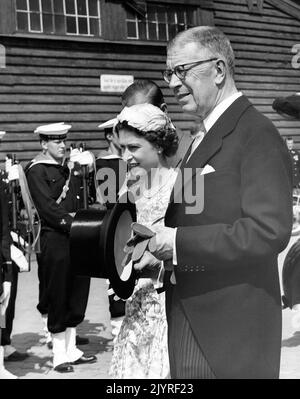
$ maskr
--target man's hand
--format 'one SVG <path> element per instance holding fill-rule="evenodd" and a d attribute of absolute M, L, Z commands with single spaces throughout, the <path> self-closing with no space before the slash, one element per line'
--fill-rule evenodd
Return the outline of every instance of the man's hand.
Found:
<path fill-rule="evenodd" d="M 7 308 L 10 296 L 11 286 L 11 282 L 4 281 L 2 285 L 3 289 L 3 292 L 1 296 L 0 297 L 0 309 L 1 315 L 5 315 L 6 308 Z"/>
<path fill-rule="evenodd" d="M 155 241 L 148 248 L 155 248 L 155 250 L 151 250 L 151 253 L 158 259 L 166 261 L 166 260 L 173 259 L 173 248 L 176 229 L 163 226 L 155 225 L 150 226 L 152 230 L 156 232 L 156 235 L 150 240 Z"/>

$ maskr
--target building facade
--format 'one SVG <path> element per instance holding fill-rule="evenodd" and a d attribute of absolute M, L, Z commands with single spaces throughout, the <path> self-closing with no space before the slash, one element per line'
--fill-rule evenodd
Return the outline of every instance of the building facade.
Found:
<path fill-rule="evenodd" d="M 145 1 L 91 0 L 1 0 L 0 21 L 0 130 L 5 130 L 7 134 L 2 144 L 2 151 L 16 154 L 18 159 L 25 161 L 32 158 L 40 148 L 32 132 L 38 125 L 63 121 L 71 124 L 70 142 L 85 142 L 87 148 L 96 153 L 105 146 L 103 134 L 96 126 L 113 116 L 121 110 L 120 97 L 123 87 L 134 79 L 148 78 L 154 80 L 163 90 L 170 114 L 175 124 L 183 130 L 189 131 L 193 123 L 193 118 L 183 113 L 163 79 L 161 74 L 165 67 L 166 44 L 178 31 L 199 25 L 214 25 L 220 28 L 229 36 L 236 54 L 236 79 L 238 86 L 263 113 L 274 121 L 283 136 L 293 136 L 298 147 L 300 143 L 300 122 L 284 120 L 272 110 L 272 103 L 275 97 L 288 95 L 300 91 L 300 55 L 300 7 L 296 1 L 264 0 L 157 0 Z"/>

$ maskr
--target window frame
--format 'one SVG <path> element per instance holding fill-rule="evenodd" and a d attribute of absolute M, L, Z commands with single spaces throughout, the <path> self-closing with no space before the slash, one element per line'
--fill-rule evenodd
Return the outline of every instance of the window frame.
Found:
<path fill-rule="evenodd" d="M 60 40 L 65 41 L 82 42 L 107 43 L 124 44 L 137 47 L 144 46 L 165 47 L 166 41 L 135 39 L 126 39 L 126 12 L 123 1 L 117 0 L 100 0 L 101 36 L 73 35 L 50 33 L 18 32 L 17 29 L 16 0 L 1 0 L 0 27 L 0 36 L 10 36 L 37 39 Z M 213 8 L 212 0 L 178 0 L 143 0 L 148 3 L 171 4 L 176 4 L 180 5 L 185 4 L 193 5 L 197 7 L 197 24 L 201 25 L 214 25 Z M 114 27 L 112 30 L 112 23 Z"/>
<path fill-rule="evenodd" d="M 39 9 L 36 13 L 39 14 L 40 22 L 40 30 L 36 30 L 32 29 L 31 22 L 31 14 L 33 14 L 36 12 L 30 10 L 30 0 L 25 0 L 26 4 L 26 10 L 22 10 L 17 8 L 17 0 L 13 0 L 15 7 L 15 17 L 16 25 L 15 30 L 18 35 L 27 34 L 41 34 L 47 36 L 53 36 L 57 37 L 70 36 L 74 37 L 101 38 L 102 33 L 101 18 L 102 20 L 101 4 L 101 0 L 95 0 L 97 3 L 97 15 L 95 16 L 89 14 L 89 0 L 81 0 L 85 2 L 86 14 L 80 14 L 78 7 L 78 0 L 73 0 L 74 4 L 74 13 L 67 12 L 67 7 L 66 0 L 62 0 L 62 7 L 64 19 L 64 24 L 65 32 L 64 36 L 55 32 L 55 17 L 61 14 L 54 14 L 53 1 L 51 0 L 51 7 L 52 11 L 51 14 L 48 12 L 43 12 L 42 4 L 42 0 L 37 0 L 39 5 Z M 28 30 L 24 31 L 18 30 L 18 13 L 26 14 L 27 18 L 27 24 Z M 53 32 L 45 32 L 44 28 L 43 17 L 44 14 L 48 14 L 52 16 L 52 22 Z M 99 35 L 95 35 L 91 34 L 91 20 L 97 20 Z M 68 24 L 68 19 L 73 18 L 75 21 L 75 32 L 67 32 Z M 86 22 L 87 33 L 80 33 L 80 18 L 84 18 Z"/>
<path fill-rule="evenodd" d="M 136 13 L 134 18 L 128 18 L 126 11 L 126 15 L 125 24 L 127 33 L 126 40 L 132 41 L 157 42 L 166 42 L 170 40 L 170 30 L 171 26 L 176 27 L 176 33 L 180 31 L 177 27 L 182 25 L 178 20 L 179 12 L 183 12 L 184 18 L 184 25 L 185 27 L 189 25 L 188 20 L 187 8 L 183 7 L 183 4 L 174 4 L 174 2 L 153 2 L 152 0 L 145 2 L 146 6 L 156 6 L 157 8 L 155 12 L 155 19 L 150 19 L 147 12 L 148 10 L 146 7 L 145 24 L 145 32 L 146 38 L 140 37 L 139 34 L 139 24 L 143 22 L 143 18 Z M 168 12 L 167 8 L 164 11 L 164 21 L 159 21 L 159 18 L 157 12 L 160 6 L 162 7 L 166 5 L 174 6 L 173 7 L 172 13 L 175 19 L 175 23 L 169 22 Z M 195 27 L 198 21 L 197 12 L 199 7 L 191 4 L 190 7 L 193 7 L 192 14 L 193 12 L 193 18 L 195 22 Z M 128 23 L 135 24 L 135 28 L 136 36 L 129 36 L 128 27 Z M 156 39 L 151 39 L 149 31 L 150 24 L 154 24 L 156 32 Z M 159 38 L 159 28 L 160 24 L 165 25 L 165 38 Z"/>

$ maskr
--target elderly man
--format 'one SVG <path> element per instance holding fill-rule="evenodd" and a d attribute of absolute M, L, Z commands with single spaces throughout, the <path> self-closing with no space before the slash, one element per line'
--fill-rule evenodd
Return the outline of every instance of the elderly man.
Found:
<path fill-rule="evenodd" d="M 281 338 L 281 300 L 276 256 L 287 246 L 292 226 L 292 174 L 290 158 L 287 149 L 274 125 L 256 109 L 243 94 L 236 89 L 234 78 L 234 54 L 229 41 L 221 31 L 214 27 L 194 27 L 180 33 L 169 43 L 167 51 L 167 68 L 163 75 L 184 110 L 198 116 L 204 123 L 203 132 L 194 141 L 181 165 L 181 173 L 175 186 L 165 218 L 166 227 L 156 228 L 157 249 L 152 253 L 158 258 L 171 261 L 174 270 L 167 288 L 167 312 L 169 331 L 169 352 L 172 378 L 278 378 L 279 373 Z M 198 183 L 202 189 L 204 203 L 199 205 L 199 195 L 192 204 L 191 197 Z M 135 269 L 145 268 L 149 254 L 145 254 Z"/>
<path fill-rule="evenodd" d="M 292 160 L 293 170 L 293 188 L 295 189 L 299 189 L 300 183 L 300 152 L 294 148 L 294 142 L 293 138 L 289 137 L 287 138 L 286 139 L 286 144 L 290 154 Z"/>

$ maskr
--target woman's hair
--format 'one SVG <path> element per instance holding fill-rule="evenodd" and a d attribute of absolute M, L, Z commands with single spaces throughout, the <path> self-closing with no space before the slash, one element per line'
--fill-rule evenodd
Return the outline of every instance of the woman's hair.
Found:
<path fill-rule="evenodd" d="M 129 125 L 127 121 L 119 122 L 116 126 L 116 131 L 118 135 L 121 129 L 126 129 L 144 138 L 154 146 L 162 149 L 162 154 L 167 157 L 173 156 L 176 152 L 178 148 L 178 136 L 175 129 L 169 126 L 165 128 L 155 131 L 149 131 L 145 132 L 135 128 Z"/>

